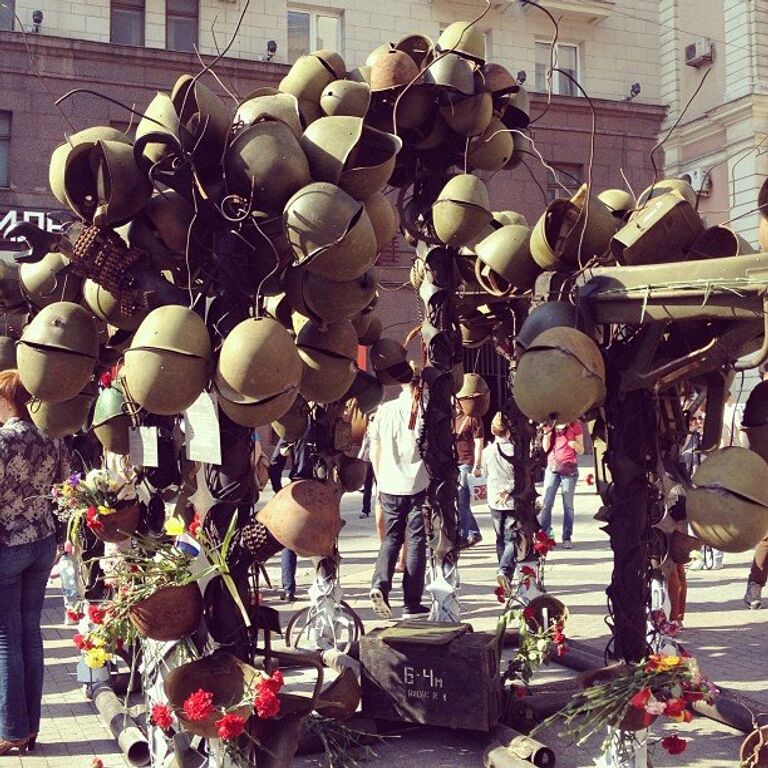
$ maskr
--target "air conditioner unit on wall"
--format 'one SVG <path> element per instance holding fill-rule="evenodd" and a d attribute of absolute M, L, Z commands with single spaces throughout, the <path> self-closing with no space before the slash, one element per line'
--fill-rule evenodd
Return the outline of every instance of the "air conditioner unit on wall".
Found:
<path fill-rule="evenodd" d="M 710 38 L 702 37 L 685 46 L 685 62 L 687 66 L 698 67 L 713 61 L 713 42 Z"/>
<path fill-rule="evenodd" d="M 711 179 L 709 174 L 707 174 L 703 168 L 689 168 L 678 174 L 678 177 L 688 182 L 696 194 L 701 197 L 709 197 L 711 189 Z"/>

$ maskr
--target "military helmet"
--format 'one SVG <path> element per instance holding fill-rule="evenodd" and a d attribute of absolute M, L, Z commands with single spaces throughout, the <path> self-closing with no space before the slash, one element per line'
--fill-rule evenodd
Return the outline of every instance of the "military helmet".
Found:
<path fill-rule="evenodd" d="M 382 383 L 374 376 L 362 370 L 358 370 L 354 380 L 347 393 L 347 397 L 354 398 L 363 414 L 369 415 L 374 412 L 383 401 L 384 395 L 384 391 Z"/>
<path fill-rule="evenodd" d="M 524 215 L 514 211 L 505 210 L 503 211 L 494 211 L 492 215 L 493 215 L 494 222 L 502 226 L 507 225 L 521 225 L 528 226 L 528 223 Z"/>
<path fill-rule="evenodd" d="M 92 365 L 98 354 L 98 332 L 94 321 L 89 312 L 82 307 L 71 302 L 55 302 L 43 308 L 24 329 L 17 354 L 19 358 L 29 356 L 26 350 L 22 353 L 21 348 L 34 348 L 44 353 L 48 351 L 58 351 L 70 353 L 82 357 Z M 85 384 L 84 380 L 71 397 L 81 390 Z M 36 394 L 27 387 L 31 394 Z"/>
<path fill-rule="evenodd" d="M 303 131 L 298 100 L 294 95 L 275 91 L 271 89 L 262 89 L 249 95 L 240 105 L 235 114 L 234 123 L 241 125 L 241 129 L 263 121 L 276 121 L 285 124 L 291 131 L 297 140 L 301 137 Z"/>
<path fill-rule="evenodd" d="M 760 427 L 768 425 L 768 379 L 757 384 L 752 390 L 745 404 L 742 420 L 742 427 Z"/>
<path fill-rule="evenodd" d="M 536 337 L 520 356 L 514 382 L 513 395 L 520 410 L 529 418 L 538 422 L 553 420 L 564 423 L 575 421 L 590 409 L 601 404 L 605 396 L 605 367 L 599 348 L 589 336 L 572 328 L 556 327 L 543 332 Z"/>
<path fill-rule="evenodd" d="M 201 394 L 208 380 L 208 371 L 211 354 L 211 343 L 205 323 L 193 310 L 177 305 L 160 306 L 148 314 L 141 323 L 125 356 L 124 380 L 127 396 L 150 412 L 161 415 L 174 415 L 187 409 Z"/>
<path fill-rule="evenodd" d="M 446 245 L 457 247 L 464 245 L 480 232 L 491 221 L 490 202 L 486 185 L 478 178 L 470 174 L 460 174 L 449 180 L 439 194 L 432 208 L 433 221 L 436 235 Z"/>
<path fill-rule="evenodd" d="M 215 376 L 216 387 L 225 398 L 236 403 L 253 403 L 272 398 L 284 392 L 297 392 L 302 370 L 302 364 L 292 337 L 280 323 L 270 318 L 244 320 L 235 327 L 224 340 L 220 353 Z"/>
<path fill-rule="evenodd" d="M 695 487 L 687 492 L 686 505 L 687 517 L 694 534 L 707 544 L 727 552 L 743 552 L 751 549 L 768 534 L 768 495 L 764 481 L 768 471 L 768 463 L 754 451 L 736 446 L 715 450 L 701 463 L 691 479 Z"/>
<path fill-rule="evenodd" d="M 471 63 L 461 56 L 453 53 L 448 53 L 442 55 L 430 64 L 424 75 L 424 83 L 437 88 L 444 95 L 451 93 L 462 94 L 466 96 L 476 95 L 476 84 L 475 71 Z"/>
<path fill-rule="evenodd" d="M 662 195 L 673 191 L 679 193 L 690 205 L 695 207 L 697 203 L 697 196 L 690 183 L 681 178 L 670 178 L 663 179 L 646 188 L 638 197 L 637 204 L 638 209 L 643 208 L 649 201 Z"/>
<path fill-rule="evenodd" d="M 349 319 L 367 307 L 374 298 L 378 284 L 378 271 L 373 267 L 360 277 L 350 281 L 339 282 L 330 280 L 309 272 L 305 274 L 303 284 L 303 299 L 308 310 L 315 316 L 320 318 L 326 323 L 334 323 Z"/>
<path fill-rule="evenodd" d="M 121 384 L 117 381 L 113 381 L 110 386 L 103 389 L 98 394 L 92 418 L 91 428 L 99 441 L 108 452 L 126 456 L 129 452 L 129 431 L 131 424 L 127 403 Z"/>
<path fill-rule="evenodd" d="M 404 346 L 393 339 L 384 337 L 375 342 L 372 346 L 370 352 L 370 362 L 378 379 L 384 386 L 406 383 L 412 380 L 413 374 L 412 368 L 407 361 L 407 352 Z"/>
<path fill-rule="evenodd" d="M 459 328 L 463 346 L 470 349 L 477 348 L 487 339 L 493 328 L 494 320 L 485 316 L 478 312 L 474 312 L 470 316 L 462 317 L 459 323 Z"/>
<path fill-rule="evenodd" d="M 464 56 L 481 63 L 485 61 L 485 39 L 483 33 L 474 23 L 467 21 L 456 21 L 447 26 L 437 40 L 435 48 L 441 53 L 449 51 Z"/>
<path fill-rule="evenodd" d="M 332 81 L 345 78 L 346 68 L 343 61 L 339 55 L 328 51 L 316 51 L 299 57 L 279 85 L 279 91 L 294 95 L 297 99 L 312 102 L 319 104 L 320 99 L 324 90 Z"/>
<path fill-rule="evenodd" d="M 693 260 L 714 258 L 731 257 L 754 253 L 755 249 L 745 238 L 726 225 L 715 225 L 708 228 L 698 236 L 688 251 L 688 258 Z"/>
<path fill-rule="evenodd" d="M 395 44 L 395 48 L 408 54 L 420 69 L 430 63 L 434 57 L 434 42 L 428 36 L 420 34 L 409 34 L 399 39 Z"/>
<path fill-rule="evenodd" d="M 492 96 L 495 116 L 502 117 L 505 113 L 510 100 L 510 96 L 520 90 L 516 79 L 508 69 L 497 63 L 489 63 L 484 65 L 481 71 L 485 86 Z"/>
<path fill-rule="evenodd" d="M 345 491 L 350 492 L 359 491 L 364 485 L 368 468 L 368 462 L 355 457 L 344 457 L 341 461 L 339 468 L 339 481 Z"/>
<path fill-rule="evenodd" d="M 635 207 L 635 201 L 633 195 L 626 191 L 621 189 L 610 189 L 602 191 L 597 198 L 606 205 L 615 217 L 620 218 L 625 218 Z"/>
<path fill-rule="evenodd" d="M 138 310 L 131 315 L 126 315 L 122 313 L 119 302 L 114 295 L 101 286 L 90 279 L 86 279 L 83 285 L 83 299 L 96 317 L 122 330 L 131 331 L 136 330 L 148 313 L 144 310 Z"/>
<path fill-rule="evenodd" d="M 343 397 L 355 378 L 358 337 L 351 322 L 343 321 L 330 325 L 324 329 L 312 322 L 306 323 L 298 333 L 296 341 L 298 352 L 303 364 L 303 373 L 300 385 L 300 391 L 305 400 L 320 403 L 330 403 Z"/>
<path fill-rule="evenodd" d="M 139 121 L 136 128 L 135 139 L 138 165 L 146 172 L 154 165 L 164 160 L 170 155 L 178 155 L 181 151 L 180 123 L 178 114 L 169 93 L 157 92 L 144 111 L 144 115 Z"/>
<path fill-rule="evenodd" d="M 493 117 L 493 107 L 491 95 L 486 90 L 472 95 L 455 94 L 447 93 L 443 95 L 443 102 L 440 108 L 440 115 L 452 131 L 460 136 L 469 137 L 474 137 L 484 133 L 490 124 Z"/>
<path fill-rule="evenodd" d="M 19 266 L 14 262 L 6 262 L 0 261 L 0 309 L 7 311 L 25 305 L 27 302 L 21 290 L 19 275 Z"/>
<path fill-rule="evenodd" d="M 363 332 L 359 332 L 359 344 L 363 346 L 371 346 L 377 342 L 380 338 L 383 330 L 383 325 L 379 316 L 371 313 L 369 316 L 367 325 Z"/>
<path fill-rule="evenodd" d="M 95 392 L 91 389 L 87 388 L 70 400 L 57 403 L 52 403 L 33 398 L 28 404 L 28 410 L 31 420 L 40 431 L 52 437 L 63 437 L 73 435 L 81 430 L 84 426 L 91 406 L 95 397 Z"/>
<path fill-rule="evenodd" d="M 33 397 L 53 403 L 66 401 L 75 397 L 83 388 L 92 376 L 95 361 L 91 357 L 59 349 L 27 344 L 22 340 L 17 347 L 17 363 L 20 379 L 25 388 Z"/>
<path fill-rule="evenodd" d="M 474 170 L 493 172 L 500 170 L 511 160 L 515 144 L 513 136 L 497 117 L 492 117 L 485 131 L 479 135 L 475 136 L 470 143 L 467 156 L 469 167 Z"/>
<path fill-rule="evenodd" d="M 415 81 L 419 75 L 419 68 L 411 57 L 405 52 L 391 47 L 379 55 L 371 64 L 371 74 L 370 85 L 372 93 L 380 92 L 403 87 Z"/>
<path fill-rule="evenodd" d="M 341 281 L 355 279 L 367 271 L 374 262 L 377 250 L 376 236 L 369 217 L 363 206 L 340 188 L 326 182 L 317 182 L 308 185 L 296 193 L 286 204 L 284 215 L 285 229 L 297 263 L 305 266 L 309 271 L 334 280 Z"/>
<path fill-rule="evenodd" d="M 22 289 L 28 300 L 37 307 L 41 308 L 58 301 L 77 302 L 83 282 L 81 277 L 71 272 L 62 274 L 69 265 L 69 260 L 57 252 L 47 253 L 40 261 L 22 264 L 19 270 L 19 277 Z"/>
<path fill-rule="evenodd" d="M 578 313 L 575 305 L 568 301 L 548 301 L 532 309 L 521 326 L 515 338 L 515 343 L 524 349 L 531 345 L 534 339 L 546 330 L 560 326 L 572 328 L 577 328 Z"/>
<path fill-rule="evenodd" d="M 363 82 L 355 82 L 351 80 L 338 80 L 329 84 L 325 89 L 320 100 L 320 105 L 327 116 L 351 116 L 362 117 L 366 115 L 371 98 L 370 84 Z"/>
<path fill-rule="evenodd" d="M 517 91 L 510 94 L 506 108 L 501 119 L 505 126 L 510 129 L 524 130 L 530 123 L 530 99 L 527 91 L 523 86 L 519 86 Z"/>
<path fill-rule="evenodd" d="M 397 210 L 389 197 L 380 192 L 376 192 L 364 201 L 364 207 L 368 214 L 375 233 L 377 246 L 377 254 L 391 244 L 392 239 L 397 235 L 398 227 L 398 215 Z"/>
<path fill-rule="evenodd" d="M 275 431 L 278 437 L 288 442 L 294 442 L 300 439 L 306 431 L 309 424 L 309 409 L 306 400 L 299 395 L 294 401 L 290 408 L 281 416 L 272 422 L 271 426 Z"/>
<path fill-rule="evenodd" d="M 463 383 L 461 389 L 455 394 L 463 413 L 467 416 L 481 418 L 487 413 L 490 406 L 490 389 L 484 378 L 478 374 L 474 373 L 465 373 L 463 377 Z"/>
<path fill-rule="evenodd" d="M 339 486 L 312 479 L 294 481 L 283 488 L 257 513 L 256 517 L 283 546 L 303 557 L 323 557 L 332 555 L 341 526 L 340 501 L 342 490 Z"/>
<path fill-rule="evenodd" d="M 254 427 L 269 423 L 282 417 L 292 406 L 298 395 L 298 391 L 294 389 L 279 393 L 271 397 L 265 398 L 257 402 L 233 402 L 220 394 L 218 398 L 219 406 L 229 419 L 239 425 L 249 427 Z"/>
<path fill-rule="evenodd" d="M 13 338 L 6 336 L 0 336 L 0 371 L 15 369 L 17 368 L 16 355 L 16 343 Z"/>
<path fill-rule="evenodd" d="M 257 123 L 241 131 L 227 148 L 224 157 L 224 172 L 227 189 L 251 201 L 252 206 L 260 210 L 274 211 L 280 210 L 294 193 L 312 180 L 307 159 L 291 129 L 282 122 L 266 121 Z"/>
<path fill-rule="evenodd" d="M 498 281 L 494 275 L 501 276 L 508 286 L 519 292 L 523 292 L 533 287 L 540 270 L 530 254 L 530 228 L 523 225 L 506 225 L 498 229 L 477 244 L 475 251 L 477 255 L 476 275 L 479 282 L 493 293 L 505 290 L 506 286 L 497 286 Z"/>

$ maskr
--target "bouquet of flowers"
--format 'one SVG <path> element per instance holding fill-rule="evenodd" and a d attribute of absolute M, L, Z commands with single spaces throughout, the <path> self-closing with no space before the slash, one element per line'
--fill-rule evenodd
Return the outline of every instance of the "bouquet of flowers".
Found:
<path fill-rule="evenodd" d="M 74 473 L 62 483 L 55 484 L 52 488 L 51 495 L 55 503 L 55 514 L 61 520 L 67 523 L 67 537 L 70 542 L 76 543 L 78 534 L 83 523 L 98 535 L 105 529 L 104 518 L 114 515 L 137 497 L 132 481 L 125 480 L 115 473 L 107 469 L 93 469 L 84 476 L 80 473 Z"/>
<path fill-rule="evenodd" d="M 718 691 L 701 673 L 694 657 L 653 654 L 637 664 L 622 664 L 606 668 L 591 675 L 595 682 L 573 697 L 567 706 L 537 726 L 531 734 L 535 735 L 541 729 L 560 721 L 565 725 L 564 732 L 571 734 L 579 745 L 595 734 L 608 732 L 603 744 L 603 750 L 619 731 L 639 730 L 649 726 L 657 716 L 664 715 L 677 722 L 688 722 L 693 718 L 687 704 L 697 700 L 712 701 Z M 675 734 L 662 740 L 662 746 L 672 754 L 684 752 L 686 741 Z"/>

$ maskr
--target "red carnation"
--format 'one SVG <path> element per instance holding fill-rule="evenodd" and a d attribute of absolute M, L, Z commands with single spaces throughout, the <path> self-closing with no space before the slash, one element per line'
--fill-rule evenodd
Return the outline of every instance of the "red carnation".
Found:
<path fill-rule="evenodd" d="M 513 685 L 512 688 L 516 697 L 520 699 L 525 698 L 527 694 L 525 687 L 516 685 Z"/>
<path fill-rule="evenodd" d="M 545 531 L 539 530 L 534 535 L 534 541 L 533 548 L 536 553 L 542 556 L 546 556 L 550 550 L 556 546 L 555 540 L 549 536 Z"/>
<path fill-rule="evenodd" d="M 276 670 L 269 678 L 261 680 L 261 690 L 268 690 L 275 694 L 277 694 L 284 684 L 284 678 L 283 674 L 280 670 Z"/>
<path fill-rule="evenodd" d="M 73 643 L 78 650 L 82 650 L 85 648 L 86 642 L 81 634 L 77 633 L 72 638 Z"/>
<path fill-rule="evenodd" d="M 191 694 L 185 701 L 183 705 L 183 710 L 185 715 L 189 720 L 196 721 L 200 721 L 205 719 L 214 711 L 213 702 L 213 692 L 207 691 L 201 689 Z"/>
<path fill-rule="evenodd" d="M 663 738 L 661 743 L 663 748 L 671 755 L 675 755 L 680 754 L 686 750 L 687 746 L 687 740 L 680 738 L 676 733 Z"/>
<path fill-rule="evenodd" d="M 536 575 L 536 571 L 531 567 L 526 565 L 521 567 L 521 574 L 524 576 L 532 577 Z"/>
<path fill-rule="evenodd" d="M 100 385 L 104 388 L 108 388 L 112 385 L 113 377 L 110 371 L 105 371 L 107 372 L 102 373 L 99 380 Z"/>
<path fill-rule="evenodd" d="M 240 736 L 244 731 L 246 722 L 245 719 L 234 713 L 230 713 L 217 720 L 215 723 L 219 737 L 226 740 L 233 740 Z"/>
<path fill-rule="evenodd" d="M 536 614 L 533 608 L 526 606 L 523 611 L 523 617 L 526 622 L 535 621 L 536 619 Z"/>
<path fill-rule="evenodd" d="M 154 725 L 164 730 L 171 728 L 173 722 L 170 710 L 166 705 L 160 704 L 152 706 L 151 715 L 151 720 Z"/>
<path fill-rule="evenodd" d="M 200 516 L 196 514 L 194 518 L 190 523 L 188 527 L 188 532 L 191 536 L 196 537 L 198 533 L 201 526 Z"/>
<path fill-rule="evenodd" d="M 630 702 L 633 707 L 640 709 L 644 709 L 646 704 L 652 695 L 652 692 L 650 688 L 644 688 L 639 691 L 631 698 Z"/>
<path fill-rule="evenodd" d="M 104 768 L 104 764 L 102 760 L 97 757 L 93 758 L 93 759 L 91 764 L 92 768 Z"/>
<path fill-rule="evenodd" d="M 71 621 L 78 621 L 83 618 L 84 614 L 82 612 L 71 609 L 66 609 L 66 618 Z"/>
<path fill-rule="evenodd" d="M 254 703 L 258 717 L 262 719 L 268 719 L 278 715 L 280 708 L 280 703 L 276 694 L 270 689 L 261 686 L 259 693 Z"/>
<path fill-rule="evenodd" d="M 671 717 L 675 717 L 681 715 L 687 707 L 683 699 L 674 698 L 666 701 L 664 714 Z"/>
<path fill-rule="evenodd" d="M 556 656 L 561 657 L 568 652 L 568 645 L 564 642 L 556 646 Z"/>
<path fill-rule="evenodd" d="M 97 533 L 104 531 L 104 523 L 99 519 L 98 512 L 94 506 L 89 506 L 86 512 L 86 526 Z"/>
<path fill-rule="evenodd" d="M 506 603 L 506 592 L 503 586 L 498 586 L 494 589 L 494 593 L 499 603 Z"/>
<path fill-rule="evenodd" d="M 594 474 L 590 473 L 586 476 L 585 481 L 588 486 L 593 486 L 595 483 L 595 479 Z"/>
<path fill-rule="evenodd" d="M 92 604 L 88 606 L 88 616 L 91 622 L 97 625 L 102 624 L 108 612 L 96 605 Z"/>

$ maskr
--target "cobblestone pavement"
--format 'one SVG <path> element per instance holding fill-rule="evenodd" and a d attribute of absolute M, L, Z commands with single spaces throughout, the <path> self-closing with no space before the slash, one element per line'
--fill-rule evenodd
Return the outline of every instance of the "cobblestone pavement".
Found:
<path fill-rule="evenodd" d="M 689 572 L 688 612 L 681 640 L 698 659 L 704 672 L 717 682 L 768 703 L 768 610 L 748 611 L 742 601 L 751 554 L 725 555 L 725 567 L 718 571 Z M 105 768 L 127 765 L 112 737 L 82 693 L 75 679 L 76 654 L 70 639 L 75 630 L 62 625 L 63 614 L 56 581 L 51 582 L 43 619 L 46 654 L 46 673 L 41 734 L 37 752 L 22 757 L 3 758 L 3 767 L 88 768 L 96 755 L 103 760 Z M 582 482 L 576 498 L 576 519 L 573 550 L 555 549 L 548 559 L 546 582 L 548 590 L 569 605 L 568 635 L 602 650 L 610 634 L 604 622 L 606 607 L 604 590 L 611 576 L 611 555 L 607 537 L 592 518 L 599 501 Z M 378 746 L 376 764 L 385 768 L 418 761 L 421 768 L 479 768 L 482 764 L 482 744 L 468 733 L 422 728 Z M 378 547 L 373 518 L 359 520 L 360 494 L 348 494 L 343 504 L 344 527 L 341 542 L 344 597 L 358 611 L 369 629 L 378 624 L 371 610 L 366 596 Z M 492 524 L 486 509 L 480 505 L 475 510 L 485 540 L 461 556 L 462 600 L 466 619 L 478 630 L 494 628 L 499 606 L 493 595 L 495 568 Z M 680 734 L 693 738 L 685 754 L 671 758 L 658 745 L 651 750 L 653 766 L 738 767 L 738 750 L 743 737 L 739 732 L 698 716 L 692 723 L 679 726 Z M 586 768 L 593 765 L 594 744 L 578 750 L 550 732 L 541 738 L 556 749 L 559 767 Z M 298 573 L 299 599 L 291 606 L 280 606 L 284 626 L 291 612 L 306 605 L 305 594 L 314 574 L 310 561 L 300 559 Z M 280 566 L 276 558 L 268 567 L 275 589 L 264 594 L 267 601 L 276 605 Z M 546 670 L 543 680 L 569 676 L 574 674 L 555 665 Z M 393 593 L 393 608 L 398 619 L 401 595 L 398 576 Z M 672 729 L 659 721 L 653 730 L 654 741 Z M 296 766 L 320 765 L 316 757 L 296 758 Z M 554 518 L 558 535 L 561 511 L 556 507 Z"/>

